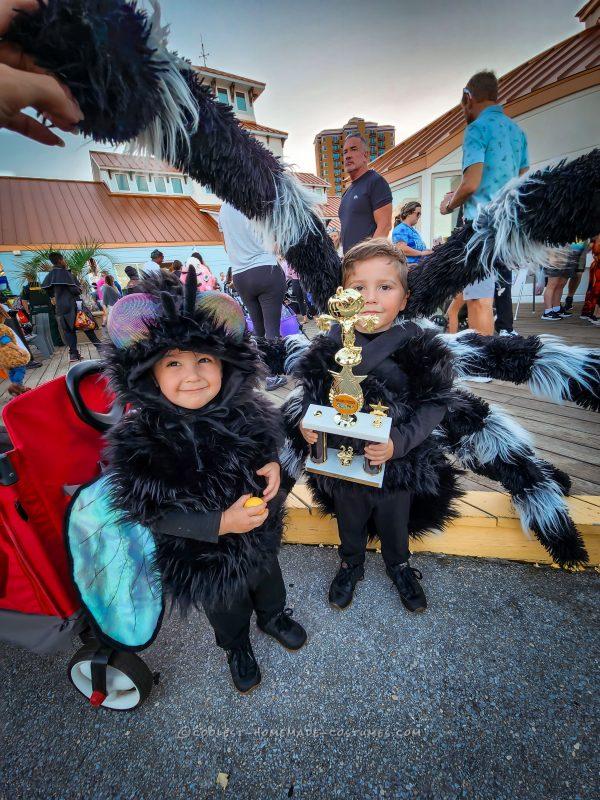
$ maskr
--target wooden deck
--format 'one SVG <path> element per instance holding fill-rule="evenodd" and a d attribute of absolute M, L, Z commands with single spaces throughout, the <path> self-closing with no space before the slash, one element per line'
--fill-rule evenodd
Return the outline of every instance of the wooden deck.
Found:
<path fill-rule="evenodd" d="M 493 381 L 489 384 L 467 383 L 468 389 L 488 401 L 502 406 L 532 434 L 538 454 L 570 475 L 573 485 L 570 503 L 572 514 L 585 539 L 593 565 L 600 561 L 600 415 L 585 411 L 570 403 L 559 405 L 534 398 L 526 388 L 500 381 Z M 510 558 L 518 560 L 548 562 L 545 552 L 535 541 L 524 536 L 506 495 L 500 491 L 497 484 L 470 472 L 463 480 L 463 487 L 468 493 L 461 503 L 461 518 L 439 536 L 431 536 L 416 544 L 414 549 L 463 555 Z M 298 484 L 289 500 L 289 520 L 286 541 L 310 544 L 337 544 L 337 531 L 333 520 L 320 518 L 313 509 L 305 487 Z M 516 327 L 522 335 L 548 333 L 559 336 L 571 344 L 600 347 L 600 330 L 575 316 L 560 322 L 544 322 L 539 319 L 540 307 L 533 315 L 529 304 L 521 307 Z M 67 372 L 69 365 L 67 348 L 58 348 L 50 359 L 45 360 L 40 368 L 28 370 L 25 384 L 33 388 Z M 272 401 L 281 406 L 293 386 L 267 393 Z M 83 358 L 96 358 L 94 346 L 87 343 L 78 345 Z M 11 399 L 6 391 L 7 382 L 0 382 L 0 407 Z"/>

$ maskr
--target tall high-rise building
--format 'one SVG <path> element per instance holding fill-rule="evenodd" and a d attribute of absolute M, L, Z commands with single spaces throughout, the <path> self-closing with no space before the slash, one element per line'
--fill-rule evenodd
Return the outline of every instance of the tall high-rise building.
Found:
<path fill-rule="evenodd" d="M 390 125 L 379 125 L 354 116 L 342 128 L 321 130 L 316 136 L 314 140 L 317 175 L 331 185 L 333 193 L 341 195 L 343 191 L 345 175 L 342 152 L 344 140 L 353 133 L 359 133 L 367 143 L 369 157 L 371 161 L 387 152 L 395 146 L 395 128 Z"/>

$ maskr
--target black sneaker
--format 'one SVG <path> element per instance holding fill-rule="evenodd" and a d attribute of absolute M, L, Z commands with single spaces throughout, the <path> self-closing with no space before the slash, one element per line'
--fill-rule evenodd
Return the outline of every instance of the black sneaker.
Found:
<path fill-rule="evenodd" d="M 252 649 L 249 639 L 245 644 L 237 648 L 227 651 L 227 660 L 230 668 L 232 679 L 236 689 L 242 693 L 247 693 L 260 684 L 261 680 L 261 674 Z"/>
<path fill-rule="evenodd" d="M 558 312 L 552 311 L 544 311 L 540 318 L 543 320 L 554 321 L 561 320 L 562 318 Z"/>
<path fill-rule="evenodd" d="M 561 318 L 567 318 L 573 316 L 573 315 L 572 311 L 567 308 L 566 305 L 564 306 L 561 305 L 559 312 L 557 312 Z"/>
<path fill-rule="evenodd" d="M 286 648 L 292 651 L 299 650 L 305 643 L 307 639 L 307 634 L 303 627 L 297 622 L 291 619 L 293 612 L 291 608 L 286 608 L 285 610 L 276 615 L 264 625 L 257 623 L 259 629 L 271 636 Z"/>
<path fill-rule="evenodd" d="M 422 573 L 418 570 L 410 566 L 409 562 L 405 562 L 386 570 L 396 587 L 400 596 L 401 601 L 407 610 L 414 612 L 423 612 L 427 607 L 427 603 L 425 594 L 419 582 L 422 578 Z"/>
<path fill-rule="evenodd" d="M 573 299 L 575 299 L 571 296 L 567 296 L 565 300 L 564 306 L 564 310 L 569 312 L 572 311 L 573 307 Z"/>
<path fill-rule="evenodd" d="M 81 361 L 82 359 L 81 355 L 77 352 L 78 353 L 70 354 L 69 358 L 69 362 L 73 363 L 76 362 Z"/>
<path fill-rule="evenodd" d="M 342 561 L 341 566 L 332 583 L 329 590 L 329 603 L 340 610 L 347 608 L 352 602 L 355 587 L 357 582 L 363 580 L 364 576 L 364 565 L 351 566 Z"/>

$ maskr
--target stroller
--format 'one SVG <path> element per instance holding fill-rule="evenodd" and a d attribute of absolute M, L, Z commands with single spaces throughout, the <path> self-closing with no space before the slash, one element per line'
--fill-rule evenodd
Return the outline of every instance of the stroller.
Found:
<path fill-rule="evenodd" d="M 83 645 L 69 661 L 68 679 L 93 706 L 125 711 L 140 706 L 158 679 L 139 656 L 132 652 L 116 650 L 98 641 L 93 633 L 71 579 L 63 531 L 64 512 L 76 488 L 101 473 L 102 434 L 121 417 L 122 407 L 112 402 L 98 362 L 86 361 L 74 365 L 65 376 L 48 382 L 8 403 L 2 416 L 14 449 L 0 456 L 0 639 L 23 646 L 37 653 L 51 653 L 70 648 L 74 635 L 79 635 Z"/>

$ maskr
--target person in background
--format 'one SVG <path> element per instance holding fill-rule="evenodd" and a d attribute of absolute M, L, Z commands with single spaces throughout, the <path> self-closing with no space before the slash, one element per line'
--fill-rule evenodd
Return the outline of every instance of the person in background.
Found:
<path fill-rule="evenodd" d="M 421 204 L 417 201 L 411 201 L 404 204 L 394 221 L 394 227 L 392 233 L 392 241 L 404 254 L 409 265 L 418 263 L 422 257 L 430 254 L 432 250 L 428 249 L 420 234 L 414 226 L 418 223 L 422 213 Z"/>
<path fill-rule="evenodd" d="M 286 281 L 284 273 L 274 253 L 266 251 L 263 243 L 259 240 L 251 222 L 243 214 L 225 201 L 221 207 L 219 222 L 232 272 L 234 288 L 239 294 L 251 317 L 255 336 L 272 340 L 280 338 L 281 311 L 286 290 Z M 272 375 L 266 378 L 266 390 L 272 391 L 287 384 L 286 375 Z"/>
<path fill-rule="evenodd" d="M 463 144 L 463 174 L 461 182 L 456 191 L 446 194 L 440 205 L 440 214 L 449 214 L 463 204 L 465 222 L 472 221 L 477 217 L 478 206 L 487 204 L 508 181 L 528 171 L 528 150 L 526 135 L 517 124 L 504 114 L 502 106 L 498 104 L 498 80 L 493 72 L 482 71 L 472 76 L 463 90 L 461 104 L 467 124 Z M 514 335 L 511 288 L 512 278 L 510 269 L 498 263 L 498 291 L 494 275 L 463 288 L 463 296 L 468 308 L 470 328 L 486 336 L 494 333 L 493 301 L 495 295 L 496 302 L 496 331 L 502 335 Z"/>
<path fill-rule="evenodd" d="M 600 317 L 598 314 L 600 303 L 600 234 L 591 240 L 592 262 L 590 266 L 589 281 L 584 303 L 581 314 L 581 318 L 591 322 L 596 325 L 600 325 Z"/>
<path fill-rule="evenodd" d="M 564 317 L 571 316 L 571 312 L 563 313 L 561 309 L 561 298 L 564 287 L 573 273 L 572 267 L 569 263 L 569 247 L 548 250 L 548 266 L 543 269 L 546 280 L 546 285 L 544 291 L 544 311 L 540 318 L 545 321 L 559 321 Z"/>
<path fill-rule="evenodd" d="M 106 274 L 105 283 L 103 289 L 102 301 L 103 319 L 102 325 L 105 326 L 108 320 L 112 306 L 117 302 L 120 297 L 120 295 L 115 287 L 115 280 L 111 274 Z"/>
<path fill-rule="evenodd" d="M 164 255 L 161 250 L 156 249 L 151 252 L 149 261 L 145 262 L 142 268 L 142 277 L 154 274 L 160 274 L 162 264 L 164 260 Z"/>
<path fill-rule="evenodd" d="M 171 270 L 173 274 L 174 275 L 180 279 L 181 279 L 181 277 L 183 266 L 182 262 L 179 260 L 174 260 L 172 266 L 172 270 Z"/>
<path fill-rule="evenodd" d="M 300 311 L 296 315 L 299 324 L 303 325 L 307 323 L 307 311 L 306 296 L 297 274 L 289 264 L 283 259 L 281 265 L 285 271 L 286 277 L 290 283 L 290 289 L 293 300 Z"/>
<path fill-rule="evenodd" d="M 341 223 L 341 237 L 344 254 L 354 245 L 368 238 L 387 238 L 392 228 L 392 196 L 390 187 L 386 180 L 374 170 L 369 168 L 369 160 L 367 144 L 362 136 L 356 134 L 346 137 L 343 149 L 344 166 L 352 181 L 350 185 L 343 194 L 339 210 L 339 216 Z"/>
<path fill-rule="evenodd" d="M 139 274 L 136 268 L 130 265 L 125 267 L 124 271 L 125 275 L 130 279 L 125 289 L 124 294 L 131 294 L 135 292 L 139 291 L 138 286 L 140 282 Z"/>
<path fill-rule="evenodd" d="M 201 254 L 196 251 L 191 254 L 190 258 L 187 259 L 185 266 L 180 276 L 181 281 L 185 282 L 189 268 L 193 266 L 196 272 L 199 291 L 203 291 L 218 290 L 218 283 L 211 271 L 209 266 L 205 263 Z"/>
<path fill-rule="evenodd" d="M 77 332 L 75 328 L 75 323 L 77 312 L 77 302 L 81 295 L 81 289 L 68 267 L 62 254 L 58 252 L 51 252 L 48 257 L 53 267 L 46 276 L 41 286 L 49 295 L 54 306 L 58 327 L 62 332 L 69 349 L 71 362 L 80 361 L 81 357 L 77 348 Z M 91 343 L 97 346 L 100 342 L 94 330 L 83 331 Z"/>
<path fill-rule="evenodd" d="M 587 254 L 590 249 L 590 242 L 578 242 L 571 245 L 573 251 L 572 256 L 574 271 L 568 282 L 567 295 L 564 304 L 561 308 L 564 312 L 572 312 L 574 296 L 580 284 L 584 271 L 585 273 Z"/>

